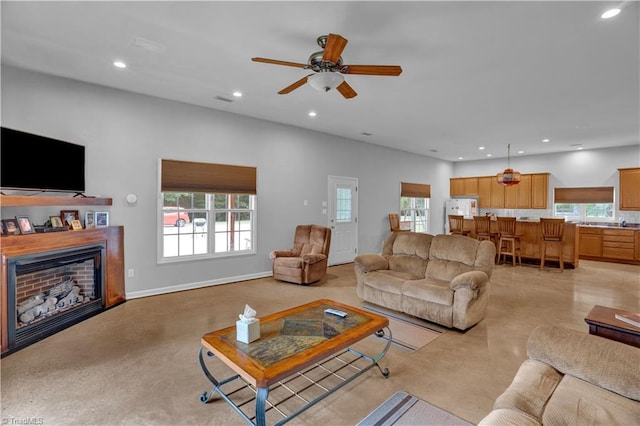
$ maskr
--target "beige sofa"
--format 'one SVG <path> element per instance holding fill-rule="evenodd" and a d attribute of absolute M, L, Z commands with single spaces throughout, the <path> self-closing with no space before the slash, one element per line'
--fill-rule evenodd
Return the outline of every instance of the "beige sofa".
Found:
<path fill-rule="evenodd" d="M 640 349 L 608 339 L 561 327 L 544 325 L 535 329 L 530 336 L 527 346 L 528 359 L 523 362 L 511 384 L 495 401 L 493 410 L 478 425 L 516 425 L 520 426 L 535 425 L 640 425 Z"/>
<path fill-rule="evenodd" d="M 489 281 L 495 262 L 495 245 L 488 241 L 480 241 L 458 235 L 434 235 L 410 232 L 391 233 L 383 244 L 382 254 L 362 254 L 354 259 L 357 282 L 357 294 L 366 301 L 427 320 L 447 327 L 464 330 L 476 324 L 484 318 L 489 296 Z"/>

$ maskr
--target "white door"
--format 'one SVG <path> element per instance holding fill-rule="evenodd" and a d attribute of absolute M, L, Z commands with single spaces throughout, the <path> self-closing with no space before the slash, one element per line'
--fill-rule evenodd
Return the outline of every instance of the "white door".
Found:
<path fill-rule="evenodd" d="M 357 241 L 358 237 L 357 214 L 358 201 L 357 192 L 357 179 L 345 177 L 329 176 L 329 194 L 328 225 L 332 230 L 331 244 L 329 258 L 329 265 L 335 265 L 353 262 L 354 257 L 357 255 Z"/>

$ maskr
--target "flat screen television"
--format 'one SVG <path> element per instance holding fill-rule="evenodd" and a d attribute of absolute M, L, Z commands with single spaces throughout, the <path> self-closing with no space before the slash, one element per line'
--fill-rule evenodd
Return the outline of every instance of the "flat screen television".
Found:
<path fill-rule="evenodd" d="M 75 193 L 79 195 L 85 192 L 85 146 L 8 128 L 2 127 L 0 137 L 0 186 L 3 189 L 35 191 L 50 191 Z"/>

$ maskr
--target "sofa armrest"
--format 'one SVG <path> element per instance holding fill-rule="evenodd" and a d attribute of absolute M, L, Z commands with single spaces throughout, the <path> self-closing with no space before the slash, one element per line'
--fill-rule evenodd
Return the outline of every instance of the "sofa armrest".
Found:
<path fill-rule="evenodd" d="M 291 250 L 274 250 L 270 252 L 269 256 L 272 260 L 278 257 L 296 257 Z"/>
<path fill-rule="evenodd" d="M 327 258 L 328 257 L 324 254 L 306 254 L 302 256 L 303 262 L 307 263 L 308 264 L 314 264 L 323 260 Z"/>
<path fill-rule="evenodd" d="M 563 374 L 568 374 L 636 401 L 640 401 L 640 349 L 629 345 L 559 326 L 543 325 L 533 330 L 527 344 L 527 355 L 531 358 L 550 365 Z"/>
<path fill-rule="evenodd" d="M 368 272 L 378 270 L 385 270 L 389 269 L 389 265 L 388 260 L 384 257 L 378 254 L 363 254 L 355 257 L 354 262 L 360 267 L 363 272 Z"/>
<path fill-rule="evenodd" d="M 452 279 L 449 285 L 451 289 L 455 291 L 462 288 L 468 288 L 474 290 L 487 286 L 486 285 L 489 280 L 489 276 L 484 272 L 479 270 L 469 271 L 461 274 L 457 276 Z"/>

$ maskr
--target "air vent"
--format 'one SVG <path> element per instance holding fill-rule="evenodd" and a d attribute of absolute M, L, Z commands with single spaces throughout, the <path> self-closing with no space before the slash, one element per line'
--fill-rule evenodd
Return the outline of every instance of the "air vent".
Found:
<path fill-rule="evenodd" d="M 165 47 L 163 44 L 147 39 L 135 35 L 132 45 L 136 47 L 141 48 L 145 50 L 154 52 L 161 53 L 165 51 Z"/>
<path fill-rule="evenodd" d="M 366 132 L 362 132 L 361 134 L 365 136 L 372 136 L 372 133 Z"/>
<path fill-rule="evenodd" d="M 230 103 L 234 101 L 231 99 L 220 96 L 215 96 L 214 99 L 225 102 Z"/>

